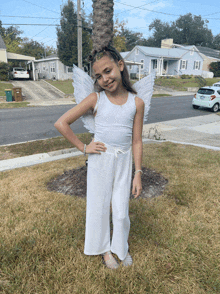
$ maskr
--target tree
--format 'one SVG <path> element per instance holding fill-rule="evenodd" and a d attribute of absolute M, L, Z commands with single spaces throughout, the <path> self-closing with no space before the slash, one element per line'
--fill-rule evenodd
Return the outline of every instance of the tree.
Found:
<path fill-rule="evenodd" d="M 132 31 L 125 28 L 122 31 L 121 36 L 125 38 L 126 47 L 127 51 L 129 51 L 133 49 L 136 45 L 143 45 L 143 40 L 144 42 L 143 35 L 141 33 L 137 32 L 132 32 Z"/>
<path fill-rule="evenodd" d="M 70 66 L 74 64 L 78 65 L 77 50 L 77 14 L 74 9 L 74 5 L 72 1 L 68 0 L 67 4 L 63 6 L 61 13 L 60 27 L 57 27 L 57 31 L 58 45 L 57 47 L 58 51 L 58 55 L 60 59 L 65 65 Z M 82 55 L 84 61 L 86 59 L 91 49 L 90 31 L 84 18 L 82 18 L 82 28 L 83 26 L 82 39 L 83 50 Z"/>
<path fill-rule="evenodd" d="M 125 37 L 121 35 L 122 29 L 124 29 L 125 23 L 126 22 L 119 22 L 119 21 L 117 18 L 116 21 L 114 25 L 113 34 L 113 43 L 115 48 L 120 52 L 125 52 L 127 50 L 126 45 L 126 41 Z"/>
<path fill-rule="evenodd" d="M 35 57 L 36 59 L 40 59 L 47 56 L 52 54 L 55 53 L 55 49 L 51 47 L 45 47 L 43 43 L 40 43 L 36 41 L 25 38 L 23 41 L 21 48 L 21 54 L 22 54 Z"/>
<path fill-rule="evenodd" d="M 2 26 L 2 22 L 0 19 L 0 35 L 3 37 L 5 33 L 5 30 Z"/>
<path fill-rule="evenodd" d="M 20 53 L 20 46 L 22 42 L 22 38 L 20 36 L 23 32 L 18 29 L 20 28 L 13 26 L 11 26 L 7 28 L 6 29 L 2 27 L 2 23 L 0 23 L 0 31 L 5 44 L 8 52 L 15 53 Z"/>
<path fill-rule="evenodd" d="M 202 20 L 201 16 L 193 16 L 190 12 L 188 14 L 181 16 L 175 21 L 170 24 L 166 22 L 161 22 L 161 20 L 157 19 L 152 22 L 149 27 L 150 30 L 153 30 L 153 37 L 149 40 L 152 45 L 156 47 L 161 47 L 161 40 L 168 38 L 173 38 L 174 43 L 181 44 L 189 45 L 212 46 L 213 36 L 211 30 L 209 30 L 207 26 L 208 20 Z"/>
<path fill-rule="evenodd" d="M 172 28 L 169 23 L 165 22 L 160 21 L 162 20 L 156 19 L 149 25 L 149 31 L 153 30 L 153 36 L 150 40 L 154 48 L 155 47 L 161 47 L 161 40 L 163 39 L 170 38 L 174 38 L 174 33 L 172 29 L 173 25 Z"/>
<path fill-rule="evenodd" d="M 220 50 L 220 34 L 219 34 L 215 36 L 213 41 L 213 45 L 212 48 L 215 49 Z"/>
<path fill-rule="evenodd" d="M 196 45 L 205 46 L 209 47 L 212 43 L 213 39 L 213 36 L 211 30 L 209 30 L 207 26 L 208 20 L 202 20 L 201 16 L 191 15 L 193 14 L 189 13 L 187 14 L 179 17 L 175 23 L 176 30 L 175 40 L 180 44 Z M 172 27 L 175 32 L 173 25 Z"/>
<path fill-rule="evenodd" d="M 210 62 L 209 69 L 212 73 L 213 72 L 215 77 L 220 77 L 220 62 L 212 62 L 211 64 Z"/>
<path fill-rule="evenodd" d="M 113 43 L 117 50 L 121 52 L 129 51 L 133 49 L 136 45 L 147 46 L 146 43 L 147 40 L 143 38 L 143 36 L 142 34 L 138 32 L 134 32 L 130 30 L 129 30 L 125 27 L 126 23 L 124 22 L 119 22 L 117 18 L 116 21 L 114 25 L 114 28 L 113 33 L 114 31 Z"/>
<path fill-rule="evenodd" d="M 107 46 L 112 43 L 113 39 L 113 8 L 114 4 L 113 0 L 93 0 L 93 32 L 92 36 L 93 46 L 93 50 L 99 51 L 104 47 L 102 46 Z"/>

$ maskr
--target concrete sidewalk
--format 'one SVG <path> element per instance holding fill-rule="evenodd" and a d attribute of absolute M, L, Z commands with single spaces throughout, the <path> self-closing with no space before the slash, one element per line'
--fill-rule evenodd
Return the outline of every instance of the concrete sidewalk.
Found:
<path fill-rule="evenodd" d="M 168 121 L 152 124 L 144 125 L 143 134 L 143 141 L 145 144 L 152 143 L 160 143 L 168 141 L 181 144 L 192 145 L 213 150 L 220 151 L 220 116 L 216 114 L 211 114 L 209 115 Z M 74 148 L 51 152 L 44 153 L 0 161 L 0 171 L 4 171 L 48 162 L 81 155 L 83 154 L 75 148 Z"/>

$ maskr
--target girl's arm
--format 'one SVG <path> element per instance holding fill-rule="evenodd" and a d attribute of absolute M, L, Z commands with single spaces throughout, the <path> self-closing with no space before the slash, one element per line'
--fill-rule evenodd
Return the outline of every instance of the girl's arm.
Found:
<path fill-rule="evenodd" d="M 97 100 L 97 95 L 96 93 L 92 93 L 76 106 L 68 111 L 58 119 L 54 125 L 57 130 L 71 143 L 75 146 L 81 151 L 83 152 L 84 150 L 84 144 L 78 138 L 74 133 L 70 127 L 70 125 L 74 122 L 89 110 L 93 110 L 96 104 Z M 105 151 L 106 149 L 103 143 L 99 142 L 95 142 L 93 141 L 88 145 L 86 147 L 86 153 L 96 153 L 101 154 L 100 151 Z"/>
<path fill-rule="evenodd" d="M 133 131 L 132 145 L 135 165 L 135 171 L 141 170 L 142 166 L 142 151 L 143 153 L 142 140 L 143 121 L 144 113 L 144 104 L 143 100 L 137 97 L 135 98 L 136 108 L 136 113 L 134 118 Z M 133 180 L 133 184 L 132 193 L 136 199 L 139 195 L 140 195 L 142 190 L 141 177 L 142 172 L 137 172 L 139 173 L 136 173 Z"/>

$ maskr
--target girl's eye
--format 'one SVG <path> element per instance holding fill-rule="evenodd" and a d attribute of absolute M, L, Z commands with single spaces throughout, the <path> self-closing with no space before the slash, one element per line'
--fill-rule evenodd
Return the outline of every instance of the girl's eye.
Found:
<path fill-rule="evenodd" d="M 98 80 L 102 77 L 100 76 L 96 77 L 96 79 Z"/>

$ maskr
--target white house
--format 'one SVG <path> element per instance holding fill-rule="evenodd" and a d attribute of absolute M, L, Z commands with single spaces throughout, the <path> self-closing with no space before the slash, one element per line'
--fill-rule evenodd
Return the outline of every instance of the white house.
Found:
<path fill-rule="evenodd" d="M 66 66 L 60 61 L 59 57 L 55 54 L 54 54 L 41 59 L 39 59 L 34 61 L 32 70 L 35 73 L 33 77 L 34 80 L 43 79 L 50 79 L 63 80 L 72 79 L 72 77 L 73 67 Z"/>

